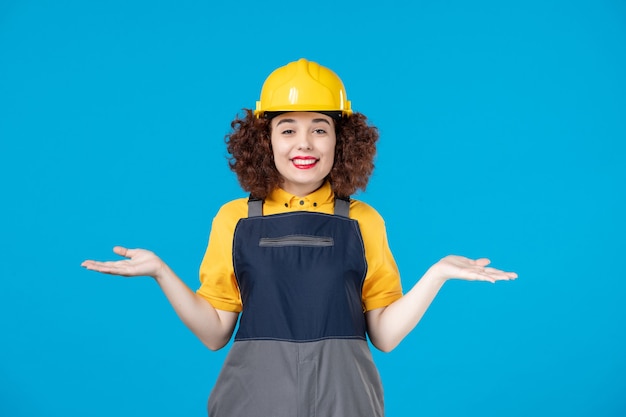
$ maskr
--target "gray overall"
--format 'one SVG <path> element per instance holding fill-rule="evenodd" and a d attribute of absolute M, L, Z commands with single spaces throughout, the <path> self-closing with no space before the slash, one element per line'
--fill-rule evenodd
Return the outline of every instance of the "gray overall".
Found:
<path fill-rule="evenodd" d="M 234 269 L 242 299 L 243 308 L 235 340 L 209 399 L 209 417 L 380 417 L 384 416 L 382 386 L 366 340 L 366 325 L 360 296 L 367 268 L 363 244 L 358 222 L 348 218 L 349 201 L 336 199 L 334 215 L 309 212 L 294 212 L 262 216 L 262 201 L 250 199 L 248 217 L 239 221 L 234 231 L 233 250 Z"/>

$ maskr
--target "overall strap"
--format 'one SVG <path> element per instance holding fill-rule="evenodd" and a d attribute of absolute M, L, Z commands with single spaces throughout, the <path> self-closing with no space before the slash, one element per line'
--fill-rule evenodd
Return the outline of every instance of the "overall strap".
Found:
<path fill-rule="evenodd" d="M 262 216 L 263 206 L 263 200 L 250 196 L 248 200 L 248 217 L 260 217 Z"/>
<path fill-rule="evenodd" d="M 338 216 L 349 218 L 350 201 L 349 197 L 344 198 L 336 196 L 335 197 L 334 214 Z"/>

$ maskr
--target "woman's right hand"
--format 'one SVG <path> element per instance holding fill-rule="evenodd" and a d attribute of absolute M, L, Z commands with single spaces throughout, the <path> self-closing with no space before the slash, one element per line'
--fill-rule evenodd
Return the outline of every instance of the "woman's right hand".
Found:
<path fill-rule="evenodd" d="M 150 276 L 156 278 L 166 269 L 164 262 L 153 252 L 143 249 L 129 249 L 119 246 L 113 247 L 113 252 L 128 259 L 116 261 L 107 261 L 103 262 L 99 261 L 89 260 L 84 261 L 81 266 L 87 269 L 107 274 L 130 277 L 141 276 Z"/>
<path fill-rule="evenodd" d="M 86 269 L 108 274 L 131 277 L 140 276 L 149 276 L 153 277 L 180 318 L 197 337 L 211 350 L 216 350 L 225 346 L 231 337 L 237 322 L 238 313 L 216 309 L 205 299 L 193 292 L 157 255 L 150 251 L 142 249 L 130 249 L 117 246 L 112 250 L 117 254 L 126 258 L 122 260 L 101 262 L 92 260 L 85 260 L 81 265 Z"/>

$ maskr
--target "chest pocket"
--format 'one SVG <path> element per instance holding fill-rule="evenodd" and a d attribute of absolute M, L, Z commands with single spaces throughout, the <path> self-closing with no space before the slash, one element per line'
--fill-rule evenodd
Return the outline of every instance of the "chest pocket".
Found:
<path fill-rule="evenodd" d="M 327 247 L 334 246 L 334 241 L 333 237 L 304 235 L 285 235 L 287 236 L 275 237 L 265 237 L 259 239 L 259 247 L 277 247 L 275 248 L 292 246 L 311 247 Z"/>

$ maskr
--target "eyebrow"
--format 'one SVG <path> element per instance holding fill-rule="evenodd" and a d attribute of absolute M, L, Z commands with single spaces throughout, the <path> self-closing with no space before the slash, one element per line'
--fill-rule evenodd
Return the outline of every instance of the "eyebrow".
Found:
<path fill-rule="evenodd" d="M 294 123 L 297 121 L 294 119 L 285 118 L 287 119 L 282 119 L 279 121 L 278 122 L 276 126 L 278 126 L 284 123 Z M 317 118 L 312 120 L 312 123 L 318 123 L 323 122 L 329 125 L 330 127 L 330 124 L 328 120 L 323 118 Z"/>

